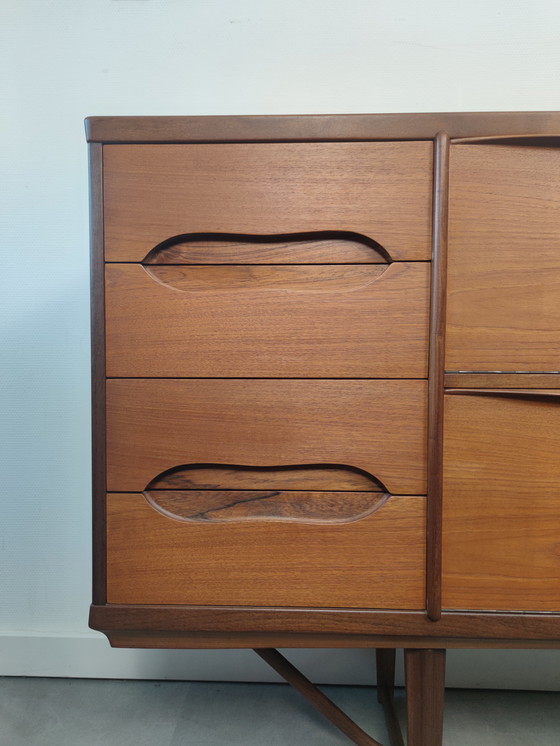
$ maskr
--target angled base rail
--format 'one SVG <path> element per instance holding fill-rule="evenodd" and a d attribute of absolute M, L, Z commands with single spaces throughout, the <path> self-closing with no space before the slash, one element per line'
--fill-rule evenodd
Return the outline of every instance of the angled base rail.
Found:
<path fill-rule="evenodd" d="M 442 746 L 445 667 L 445 650 L 405 649 L 408 733 L 407 746 Z M 384 746 L 380 742 L 371 737 L 274 648 L 255 648 L 254 652 L 258 655 L 353 742 L 359 746 Z M 395 649 L 376 649 L 377 681 L 377 699 L 383 706 L 391 746 L 405 746 L 394 703 Z"/>

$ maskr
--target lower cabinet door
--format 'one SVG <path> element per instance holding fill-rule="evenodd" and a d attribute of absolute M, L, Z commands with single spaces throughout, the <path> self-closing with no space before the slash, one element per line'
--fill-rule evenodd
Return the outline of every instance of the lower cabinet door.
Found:
<path fill-rule="evenodd" d="M 560 391 L 464 391 L 447 393 L 445 400 L 443 545 L 443 606 L 448 609 L 511 610 L 545 612 L 560 611 Z"/>
<path fill-rule="evenodd" d="M 158 507 L 151 495 L 139 493 L 114 493 L 107 496 L 107 558 L 108 602 L 119 604 L 167 604 L 416 609 L 425 608 L 425 497 L 369 494 L 373 499 L 371 511 L 354 520 L 330 518 L 312 521 L 301 518 L 276 520 L 246 516 L 220 522 L 203 517 L 201 512 L 187 519 L 180 517 L 176 499 L 175 515 L 170 514 L 169 501 Z M 315 494 L 319 503 L 354 499 L 350 492 L 326 493 Z M 217 494 L 208 490 L 208 496 L 198 495 L 201 501 L 211 502 Z"/>

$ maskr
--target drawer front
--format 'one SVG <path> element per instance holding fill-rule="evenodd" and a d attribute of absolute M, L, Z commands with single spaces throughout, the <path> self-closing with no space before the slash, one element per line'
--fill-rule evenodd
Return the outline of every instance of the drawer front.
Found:
<path fill-rule="evenodd" d="M 427 377 L 429 290 L 429 265 L 425 263 L 395 263 L 390 265 L 242 266 L 209 267 L 157 266 L 146 268 L 138 264 L 110 264 L 106 266 L 107 375 L 117 377 L 343 377 L 418 378 Z"/>
<path fill-rule="evenodd" d="M 144 379 L 112 379 L 107 381 L 107 447 L 109 491 L 139 492 L 164 471 L 186 464 L 228 464 L 266 467 L 318 464 L 337 464 L 361 469 L 381 481 L 389 493 L 404 495 L 426 494 L 426 429 L 427 381 L 335 380 Z"/>
<path fill-rule="evenodd" d="M 447 370 L 560 371 L 560 148 L 495 145 L 452 145 L 450 164 L 450 182 L 448 282 L 446 362 Z"/>
<path fill-rule="evenodd" d="M 450 609 L 516 610 L 529 611 L 560 611 L 560 396 L 518 395 L 477 394 L 447 395 L 445 405 L 443 549 L 443 604 Z"/>
<path fill-rule="evenodd" d="M 181 145 L 105 145 L 104 155 L 105 252 L 107 261 L 141 262 L 156 245 L 173 237 L 195 233 L 214 233 L 264 235 L 333 231 L 354 232 L 378 242 L 397 260 L 425 260 L 430 259 L 432 167 L 432 142 L 358 143 L 300 143 Z"/>
<path fill-rule="evenodd" d="M 171 519 L 154 509 L 141 494 L 109 494 L 107 506 L 108 603 L 128 604 L 167 604 L 387 608 L 420 609 L 425 605 L 425 567 L 424 546 L 425 524 L 425 498 L 392 496 L 378 511 L 367 517 L 350 523 L 322 526 L 303 523 L 245 522 L 205 525 Z"/>

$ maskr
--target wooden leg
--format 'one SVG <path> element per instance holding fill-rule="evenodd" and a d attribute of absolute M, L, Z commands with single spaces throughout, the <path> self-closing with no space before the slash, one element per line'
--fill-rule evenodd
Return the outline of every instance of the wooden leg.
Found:
<path fill-rule="evenodd" d="M 406 684 L 407 698 L 408 746 L 442 746 L 445 679 L 445 650 L 437 649 L 406 649 L 405 654 Z"/>
<path fill-rule="evenodd" d="M 377 648 L 376 653 L 377 683 L 377 697 L 379 702 L 383 705 L 387 729 L 390 740 L 390 746 L 404 746 L 402 733 L 394 706 L 394 687 L 396 650 Z"/>
<path fill-rule="evenodd" d="M 377 696 L 378 702 L 383 703 L 385 697 L 392 698 L 394 693 L 395 665 L 396 649 L 392 648 L 377 648 L 376 653 L 377 687 Z"/>

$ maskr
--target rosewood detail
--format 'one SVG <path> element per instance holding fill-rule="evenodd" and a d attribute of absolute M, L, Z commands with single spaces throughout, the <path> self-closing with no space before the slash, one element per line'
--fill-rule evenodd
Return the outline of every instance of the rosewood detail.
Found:
<path fill-rule="evenodd" d="M 144 491 L 145 496 L 153 507 L 169 517 L 195 522 L 217 522 L 257 520 L 292 521 L 320 523 L 343 523 L 358 520 L 372 514 L 385 503 L 389 496 L 381 493 L 335 492 L 262 491 L 258 490 L 245 491 L 229 490 L 209 491 L 155 491 Z"/>
<path fill-rule="evenodd" d="M 363 518 L 379 509 L 391 497 L 378 480 L 357 470 L 327 466 L 273 468 L 225 467 L 217 466 L 186 466 L 173 469 L 165 476 L 156 478 L 152 483 L 167 485 L 171 482 L 176 484 L 191 485 L 186 489 L 154 489 L 149 486 L 144 492 L 145 497 L 155 509 L 172 518 L 196 522 L 217 522 L 259 520 L 294 521 L 325 523 L 343 523 Z M 332 491 L 329 486 L 338 475 L 346 486 L 353 480 L 369 491 Z M 217 489 L 191 487 L 198 481 L 204 484 L 213 483 Z M 303 490 L 296 486 L 304 484 Z M 228 487 L 223 486 L 223 477 Z"/>
<path fill-rule="evenodd" d="M 316 491 L 321 490 L 375 492 L 388 492 L 381 482 L 365 471 L 353 467 L 329 464 L 320 464 L 276 466 L 239 466 L 224 464 L 190 464 L 174 467 L 160 474 L 148 483 L 146 490 L 232 490 L 236 489 L 279 490 L 303 490 Z"/>

